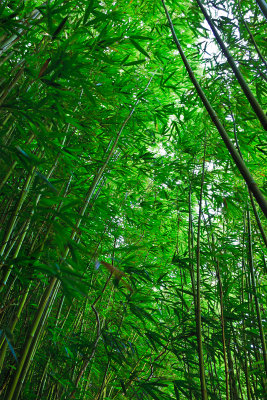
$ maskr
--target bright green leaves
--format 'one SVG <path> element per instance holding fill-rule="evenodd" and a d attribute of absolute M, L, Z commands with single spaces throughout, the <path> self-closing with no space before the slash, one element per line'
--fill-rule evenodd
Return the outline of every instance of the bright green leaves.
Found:
<path fill-rule="evenodd" d="M 210 398 L 226 400 L 226 388 L 222 335 L 221 300 L 223 305 L 229 377 L 232 386 L 238 381 L 237 395 L 245 400 L 249 381 L 254 400 L 263 399 L 261 350 L 248 268 L 247 231 L 244 214 L 248 198 L 241 177 L 234 173 L 226 152 L 197 97 L 171 41 L 160 1 L 69 1 L 27 2 L 22 6 L 15 2 L 3 2 L 0 23 L 3 33 L 0 38 L 1 74 L 0 91 L 7 94 L 0 110 L 1 128 L 1 210 L 2 242 L 6 231 L 11 232 L 7 243 L 2 243 L 1 320 L 10 341 L 1 347 L 0 356 L 4 358 L 2 377 L 10 376 L 25 349 L 23 332 L 30 331 L 51 282 L 57 282 L 57 290 L 50 293 L 26 360 L 30 360 L 23 370 L 26 374 L 20 398 L 57 399 L 77 398 L 86 399 L 110 399 L 135 398 L 139 400 L 200 399 L 193 279 L 196 262 L 196 238 L 204 136 L 207 141 L 206 161 L 200 235 L 201 283 L 201 300 L 205 371 Z M 266 174 L 264 166 L 264 136 L 230 75 L 225 60 L 210 52 L 208 34 L 193 1 L 168 3 L 188 57 L 218 115 L 256 177 L 258 184 L 263 187 Z M 230 16 L 221 0 L 212 5 L 222 35 L 236 55 L 243 73 L 262 104 L 265 96 L 263 64 L 237 11 L 239 6 L 259 48 L 263 53 L 264 26 L 251 1 L 226 3 L 235 19 Z M 266 269 L 263 247 L 257 226 L 253 219 L 252 233 L 258 301 L 264 303 L 264 273 Z M 123 125 L 123 132 L 98 184 L 93 186 Z M 8 391 L 8 385 L 1 381 L 1 391 Z M 36 6 L 38 18 L 30 18 Z M 220 269 L 221 285 L 218 279 L 217 265 Z M 13 338 L 8 336 L 14 324 Z"/>
<path fill-rule="evenodd" d="M 85 26 L 87 22 L 91 12 L 92 12 L 94 3 L 94 0 L 90 0 L 88 3 L 88 4 L 85 10 L 83 19 L 83 23 Z"/>
<path fill-rule="evenodd" d="M 143 392 L 144 392 L 151 398 L 155 400 L 159 400 L 161 399 L 166 400 L 170 400 L 172 397 L 162 391 L 161 387 L 168 387 L 168 384 L 163 384 L 165 383 L 154 381 L 156 382 L 146 382 L 142 383 L 139 385 L 142 391 Z"/>
<path fill-rule="evenodd" d="M 130 40 L 134 47 L 145 56 L 148 58 L 150 58 L 149 55 L 141 45 L 136 41 L 131 38 L 130 39 Z"/>

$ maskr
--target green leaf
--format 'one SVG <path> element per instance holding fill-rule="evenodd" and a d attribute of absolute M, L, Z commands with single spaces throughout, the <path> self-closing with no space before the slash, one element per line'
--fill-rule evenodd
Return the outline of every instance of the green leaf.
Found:
<path fill-rule="evenodd" d="M 136 49 L 148 58 L 150 58 L 149 54 L 142 48 L 142 46 L 134 40 L 130 38 L 131 43 L 133 44 Z"/>
<path fill-rule="evenodd" d="M 94 0 L 90 0 L 88 3 L 88 5 L 85 10 L 83 22 L 84 26 L 86 24 L 92 10 L 93 10 Z"/>

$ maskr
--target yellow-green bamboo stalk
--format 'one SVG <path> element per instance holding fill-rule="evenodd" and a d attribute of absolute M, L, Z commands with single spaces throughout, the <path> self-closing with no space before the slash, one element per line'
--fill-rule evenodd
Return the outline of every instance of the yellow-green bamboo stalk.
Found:
<path fill-rule="evenodd" d="M 15 86 L 21 77 L 24 71 L 24 65 L 17 73 L 13 79 L 7 87 L 3 92 L 1 96 L 0 97 L 0 104 L 1 106 L 11 91 Z"/>
<path fill-rule="evenodd" d="M 42 318 L 39 323 L 35 333 L 32 341 L 31 342 L 31 347 L 26 360 L 25 361 L 20 377 L 19 381 L 16 387 L 15 394 L 13 397 L 14 400 L 18 400 L 17 399 L 20 393 L 21 388 L 23 385 L 29 369 L 36 352 L 39 344 L 40 338 L 42 335 L 48 318 L 50 313 L 57 294 L 57 290 L 54 290 L 51 295 L 51 302 L 47 304 L 47 308 L 46 308 L 45 312 L 43 312 Z"/>
<path fill-rule="evenodd" d="M 1 191 L 3 187 L 6 183 L 8 180 L 10 176 L 14 170 L 17 164 L 17 161 L 13 161 L 13 162 L 5 176 L 0 184 L 0 191 Z M 26 145 L 31 143 L 34 137 L 34 134 L 32 134 L 29 139 L 25 142 Z M 11 115 L 10 113 L 9 115 Z"/>
<path fill-rule="evenodd" d="M 252 243 L 252 234 L 251 230 L 250 213 L 248 209 L 247 214 L 248 236 L 248 243 L 249 261 L 249 265 L 251 278 L 251 282 L 254 299 L 257 317 L 258 326 L 260 335 L 260 337 L 262 348 L 264 364 L 266 376 L 267 379 L 267 352 L 265 338 L 264 331 L 262 323 L 261 313 L 259 304 L 256 286 L 256 282 L 254 268 L 254 261 Z"/>
<path fill-rule="evenodd" d="M 41 319 L 45 313 L 45 309 L 47 310 L 53 303 L 53 297 L 55 297 L 60 287 L 60 281 L 54 276 L 45 291 L 31 329 L 28 338 L 24 347 L 24 350 L 11 385 L 8 392 L 6 400 L 14 400 L 19 395 L 20 387 L 20 380 L 23 373 L 24 366 L 26 362 L 31 356 L 31 346 L 38 328 Z M 139 101 L 137 99 L 131 111 L 124 121 L 116 137 L 112 147 L 103 165 L 98 172 L 89 189 L 83 206 L 79 214 L 79 217 L 76 223 L 76 228 L 71 235 L 71 239 L 74 239 L 76 235 L 76 231 L 79 227 L 83 217 L 90 202 L 91 198 L 98 183 L 103 175 L 110 160 L 113 155 L 124 128 L 132 116 Z M 62 258 L 64 261 L 67 257 L 69 252 L 69 248 L 67 248 Z M 152 78 L 150 78 L 145 90 L 147 90 Z M 18 385 L 19 385 L 19 389 L 17 390 Z"/>
<path fill-rule="evenodd" d="M 219 263 L 217 260 L 217 267 L 216 265 L 217 275 L 220 291 L 220 299 L 221 319 L 222 334 L 223 352 L 224 361 L 225 373 L 225 377 L 226 389 L 225 387 L 226 393 L 226 400 L 229 400 L 229 386 L 228 367 L 227 358 L 226 347 L 225 330 L 224 309 L 223 287 L 222 284 Z"/>
<path fill-rule="evenodd" d="M 30 187 L 34 177 L 36 169 L 36 165 L 35 167 L 34 165 L 29 173 L 27 178 L 21 191 L 21 194 L 18 200 L 15 208 L 9 222 L 8 221 L 8 226 L 3 238 L 1 250 L 0 248 L 0 256 L 3 256 L 7 245 L 14 228 L 20 211 L 23 204 L 29 192 Z"/>
<path fill-rule="evenodd" d="M 6 400 L 12 400 L 19 394 L 16 391 L 17 385 L 20 384 L 20 378 L 27 358 L 29 354 L 29 351 L 37 330 L 41 319 L 44 313 L 46 307 L 54 289 L 57 287 L 57 277 L 53 277 L 43 296 L 38 310 L 36 315 L 31 329 L 27 340 L 25 344 L 23 353 L 17 368 L 13 381 L 7 394 Z"/>
<path fill-rule="evenodd" d="M 30 225 L 30 221 L 29 219 L 26 223 L 26 226 L 19 240 L 14 254 L 13 259 L 16 259 L 18 255 L 22 245 L 28 229 L 29 223 Z M 0 287 L 0 293 L 1 293 L 6 285 L 7 282 L 13 267 L 13 264 L 9 266 L 1 280 Z"/>
<path fill-rule="evenodd" d="M 14 319 L 10 328 L 10 332 L 13 333 L 17 323 L 20 317 L 26 301 L 30 288 L 30 286 L 29 286 L 24 294 L 22 298 L 16 315 Z M 0 372 L 1 372 L 3 365 L 8 344 L 6 340 L 4 338 L 0 346 L 1 350 L 0 357 Z"/>
<path fill-rule="evenodd" d="M 201 184 L 199 203 L 198 226 L 197 235 L 196 258 L 196 274 L 197 278 L 196 291 L 196 326 L 198 347 L 199 365 L 199 370 L 201 385 L 202 400 L 208 400 L 207 387 L 206 388 L 205 374 L 202 339 L 201 314 L 201 279 L 200 268 L 201 264 L 200 255 L 200 231 L 201 227 L 202 205 L 203 191 L 205 172 L 206 141 L 204 147 L 204 152 L 202 169 Z"/>
<path fill-rule="evenodd" d="M 20 40 L 21 36 L 27 31 L 22 28 L 19 28 L 16 34 L 14 34 L 3 42 L 0 47 L 0 56 L 5 52 L 11 48 L 16 42 Z M 25 20 L 22 21 L 25 23 L 29 20 L 29 19 L 33 21 L 34 20 L 40 18 L 41 14 L 39 10 L 35 9 L 30 14 L 26 16 Z M 30 29 L 31 25 L 29 25 L 29 27 Z"/>
<path fill-rule="evenodd" d="M 39 193 L 35 202 L 35 206 L 36 207 L 31 210 L 30 216 L 27 222 L 24 230 L 22 234 L 17 247 L 15 253 L 13 257 L 15 259 L 17 258 L 22 245 L 29 228 L 30 224 L 36 208 L 41 198 L 42 194 L 43 193 Z M 0 285 L 0 294 L 1 292 L 5 286 L 10 275 L 13 265 L 10 265 L 4 276 Z M 49 180 L 56 167 L 58 163 L 59 157 L 59 153 L 58 155 L 54 163 L 54 164 L 50 170 L 47 175 L 47 179 Z M 66 136 L 65 136 L 62 143 L 62 147 L 64 145 L 66 138 Z M 72 177 L 70 177 L 69 182 L 67 186 L 67 190 L 71 181 Z M 58 207 L 58 211 L 62 205 L 62 201 Z M 42 248 L 44 247 L 45 241 L 43 241 Z M 48 237 L 49 230 L 46 236 L 46 240 Z M 66 193 L 66 190 L 63 196 L 65 197 Z M 6 258 L 7 256 L 9 254 L 6 254 Z"/>

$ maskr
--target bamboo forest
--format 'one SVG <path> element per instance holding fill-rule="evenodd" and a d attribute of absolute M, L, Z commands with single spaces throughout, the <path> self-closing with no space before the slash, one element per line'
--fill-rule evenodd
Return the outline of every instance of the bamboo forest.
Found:
<path fill-rule="evenodd" d="M 267 145 L 267 63 L 266 59 L 267 3 L 263 0 L 3 0 L 0 4 L 0 263 L 0 400 L 185 400 L 267 400 L 267 358 L 266 339 L 267 317 L 266 287 Z"/>

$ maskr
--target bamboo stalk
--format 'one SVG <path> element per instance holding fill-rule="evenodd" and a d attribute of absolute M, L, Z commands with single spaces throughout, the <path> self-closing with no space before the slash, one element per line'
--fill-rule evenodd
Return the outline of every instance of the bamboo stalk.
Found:
<path fill-rule="evenodd" d="M 265 245 L 267 248 L 267 238 L 263 227 L 258 213 L 256 208 L 254 200 L 252 196 L 251 191 L 249 191 L 249 195 L 253 210 L 254 215 L 262 238 Z"/>
<path fill-rule="evenodd" d="M 231 344 L 230 337 L 229 337 L 227 342 L 226 343 L 226 347 L 228 360 L 229 372 L 229 380 L 230 396 L 231 400 L 237 400 L 239 399 L 238 392 L 236 385 L 236 380 L 234 372 L 234 367 L 231 352 L 230 342 Z"/>
<path fill-rule="evenodd" d="M 265 0 L 256 0 L 257 3 L 262 12 L 266 19 L 267 19 L 267 4 Z"/>
<path fill-rule="evenodd" d="M 208 400 L 207 389 L 205 379 L 205 372 L 203 352 L 202 336 L 201 319 L 201 277 L 200 268 L 201 264 L 200 255 L 200 234 L 201 224 L 202 206 L 203 190 L 204 186 L 205 170 L 206 145 L 206 140 L 205 138 L 204 151 L 203 162 L 202 166 L 201 185 L 199 201 L 198 227 L 197 232 L 196 257 L 197 270 L 196 271 L 197 280 L 196 289 L 196 327 L 198 347 L 199 363 L 199 370 L 201 385 L 202 400 Z"/>
<path fill-rule="evenodd" d="M 45 321 L 46 321 L 48 313 L 44 313 L 44 309 L 46 308 L 46 305 L 42 305 L 42 300 L 40 306 L 43 311 L 41 311 L 41 315 L 38 314 L 36 318 L 36 324 L 32 331 L 33 332 L 30 336 L 23 354 L 20 367 L 17 371 L 18 374 L 23 376 L 23 372 L 25 377 L 26 372 L 27 374 L 28 366 L 25 370 L 24 365 L 27 360 L 26 366 L 30 363 L 31 359 L 31 358 L 29 360 L 29 355 L 31 356 L 31 350 L 33 339 L 38 340 L 38 334 L 35 338 L 35 332 L 40 328 L 39 323 L 41 319 L 46 317 Z M 48 289 L 48 295 L 45 291 L 45 294 L 49 300 L 51 294 L 53 293 L 54 286 L 57 279 L 55 278 L 55 282 L 53 282 L 53 278 L 50 285 Z M 48 238 L 49 233 L 49 229 L 42 243 L 40 251 L 41 252 Z M 66 187 L 64 194 L 64 198 L 67 193 L 72 177 L 73 176 L 71 176 L 66 186 Z M 20 389 L 23 382 L 21 380 L 19 384 Z M 62 205 L 62 201 L 58 207 L 58 211 Z M 55 297 L 57 292 L 55 289 L 54 294 L 54 299 Z M 19 395 L 19 389 L 16 394 Z M 38 198 L 38 202 L 40 200 L 39 196 Z M 53 302 L 53 297 L 51 302 L 52 304 Z M 15 387 L 17 384 L 16 382 Z"/>
<path fill-rule="evenodd" d="M 238 0 L 238 5 L 239 11 L 242 21 L 243 22 L 251 40 L 259 57 L 267 69 L 267 63 L 260 50 L 249 27 L 243 15 L 242 16 L 241 3 L 240 5 L 241 1 L 242 0 Z"/>
<path fill-rule="evenodd" d="M 260 232 L 263 240 L 267 248 L 267 238 L 264 230 L 259 216 L 257 211 L 253 197 L 251 192 L 248 188 L 249 195 L 253 210 L 254 215 Z M 229 106 L 229 110 L 233 121 L 234 127 L 234 135 L 235 139 L 236 147 L 241 158 L 243 159 L 243 158 L 239 144 L 238 138 L 237 135 L 236 122 L 232 111 L 230 107 Z"/>
<path fill-rule="evenodd" d="M 52 309 L 52 306 L 55 300 L 57 294 L 57 290 L 54 290 L 51 294 L 51 303 L 47 302 L 44 311 L 41 316 L 41 318 L 35 331 L 31 341 L 30 347 L 21 372 L 18 383 L 15 390 L 14 396 L 12 398 L 13 400 L 17 400 L 20 394 L 21 389 L 23 385 L 33 359 L 37 350 L 40 338 L 42 334 L 46 324 L 46 322 Z"/>
<path fill-rule="evenodd" d="M 21 194 L 19 199 L 18 200 L 15 208 L 9 222 L 8 221 L 8 226 L 2 241 L 2 246 L 0 250 L 0 256 L 3 256 L 7 245 L 14 228 L 16 222 L 20 211 L 25 200 L 27 196 L 36 171 L 36 167 L 34 166 L 29 173 L 27 178 L 21 191 Z"/>
<path fill-rule="evenodd" d="M 19 319 L 24 305 L 26 301 L 27 297 L 29 293 L 29 287 L 25 295 L 25 297 L 22 303 L 22 307 L 19 311 L 16 318 L 15 324 L 12 330 L 12 328 L 11 327 L 11 331 L 12 333 L 14 329 L 16 324 Z M 41 245 L 40 250 L 40 254 L 47 240 L 49 235 L 50 229 L 49 229 Z M 21 245 L 21 240 L 23 240 L 24 236 L 23 234 L 19 242 L 17 250 L 15 254 L 15 258 L 17 257 L 19 249 L 20 249 Z M 6 349 L 1 353 L 0 360 L 1 360 L 0 365 L 1 366 L 4 360 Z M 5 282 L 9 275 L 11 271 L 11 269 L 10 268 L 6 273 L 3 283 L 4 286 L 5 284 Z M 67 185 L 67 189 L 65 191 L 64 196 L 66 195 L 69 185 L 70 182 L 72 177 L 71 176 Z M 61 202 L 58 207 L 58 211 L 62 205 L 62 202 Z M 64 298 L 63 296 L 63 300 L 64 302 Z M 11 268 L 13 266 L 9 267 Z"/>
<path fill-rule="evenodd" d="M 112 361 L 108 360 L 105 370 L 101 386 L 99 391 L 96 397 L 95 396 L 95 400 L 100 400 L 101 398 L 101 396 L 105 387 L 107 378 L 108 371 L 110 367 L 111 363 L 111 362 Z"/>
<path fill-rule="evenodd" d="M 99 315 L 95 307 L 98 302 L 102 296 L 107 287 L 108 284 L 112 276 L 112 272 L 106 281 L 106 282 L 102 290 L 100 295 L 98 296 L 94 302 L 91 307 L 93 311 L 95 314 L 96 319 L 97 331 L 96 337 L 94 341 L 94 345 L 92 351 L 90 355 L 84 362 L 75 382 L 75 387 L 71 393 L 70 395 L 70 399 L 74 398 L 75 393 L 78 387 L 80 381 L 90 362 L 93 358 L 96 352 L 97 346 L 99 341 L 101 337 L 101 326 L 100 322 Z"/>
<path fill-rule="evenodd" d="M 12 383 L 7 393 L 6 400 L 13 400 L 17 397 L 19 393 L 16 389 L 17 389 L 17 385 L 20 385 L 20 379 L 23 372 L 23 369 L 29 355 L 30 351 L 31 345 L 34 339 L 40 322 L 45 310 L 49 304 L 47 303 L 52 296 L 53 291 L 57 286 L 57 278 L 53 277 L 50 284 L 45 291 L 31 329 L 27 340 L 25 344 L 23 353 L 18 366 Z"/>
<path fill-rule="evenodd" d="M 24 71 L 24 65 L 17 73 L 6 89 L 5 89 L 0 98 L 0 106 L 1 106 L 9 94 L 21 77 Z"/>
<path fill-rule="evenodd" d="M 10 332 L 13 333 L 17 323 L 20 317 L 26 301 L 30 289 L 30 285 L 22 297 L 22 298 L 16 315 L 14 319 L 10 328 Z M 0 372 L 1 372 L 3 365 L 7 349 L 8 345 L 7 341 L 5 339 L 5 341 L 2 345 L 0 356 Z"/>
<path fill-rule="evenodd" d="M 41 379 L 40 379 L 37 391 L 36 398 L 37 399 L 41 398 L 45 385 L 47 378 L 47 372 L 50 360 L 50 357 L 49 357 L 46 362 L 42 375 Z"/>
<path fill-rule="evenodd" d="M 245 349 L 244 354 L 245 361 L 244 359 L 244 371 L 246 382 L 246 386 L 247 396 L 248 400 L 251 400 L 251 387 L 249 378 L 248 363 L 247 356 L 247 352 Z M 245 274 L 245 269 L 244 254 L 242 254 L 242 280 L 241 285 L 242 283 L 241 292 L 241 299 L 243 305 L 244 303 L 244 279 L 243 275 Z M 246 337 L 245 322 L 244 317 L 243 315 L 242 331 L 243 330 L 242 335 L 243 333 L 243 343 L 245 347 L 246 341 Z M 243 236 L 243 246 L 244 248 L 245 233 Z"/>
<path fill-rule="evenodd" d="M 192 209 L 192 199 L 191 186 L 190 184 L 189 191 L 189 197 L 188 201 L 189 207 L 189 219 L 188 224 L 189 222 L 188 229 L 188 245 L 189 261 L 190 273 L 192 289 L 194 302 L 194 307 L 196 311 L 196 286 L 194 273 L 193 262 L 193 257 L 192 253 L 193 247 L 193 230 Z"/>
<path fill-rule="evenodd" d="M 44 389 L 47 378 L 47 372 L 51 357 L 49 356 L 46 362 L 42 375 L 41 379 L 39 383 L 37 392 L 36 399 L 39 399 L 41 396 Z M 59 322 L 63 307 L 65 298 L 64 294 L 61 298 L 58 309 L 56 317 L 54 326 L 57 327 Z"/>
<path fill-rule="evenodd" d="M 5 176 L 0 185 L 0 191 L 1 191 L 3 187 L 6 183 L 8 180 L 10 176 L 14 170 L 17 164 L 17 161 L 13 161 L 13 162 L 10 167 L 8 171 Z M 34 137 L 34 134 L 32 134 L 26 142 L 26 145 L 31 143 Z M 9 115 L 11 115 L 10 113 Z"/>
<path fill-rule="evenodd" d="M 85 199 L 84 205 L 80 212 L 80 217 L 77 222 L 76 224 L 76 228 L 72 233 L 71 239 L 74 239 L 76 235 L 76 232 L 79 227 L 83 217 L 94 193 L 97 186 L 101 180 L 106 169 L 115 151 L 116 147 L 125 127 L 131 118 L 140 100 L 138 98 L 134 104 L 131 111 L 130 112 L 122 124 L 120 129 L 116 137 L 107 157 L 102 166 L 98 171 L 88 191 L 87 195 Z M 148 88 L 152 80 L 153 76 L 149 79 L 149 81 L 144 91 L 146 91 Z"/>
<path fill-rule="evenodd" d="M 1 45 L 0 50 L 0 56 L 14 45 L 26 31 L 22 28 L 19 28 L 17 32 L 17 34 L 13 34 L 10 38 L 6 39 Z M 41 15 L 40 11 L 36 9 L 32 11 L 23 22 L 26 23 L 29 18 L 32 20 L 38 19 Z M 29 29 L 31 26 L 32 25 L 29 25 Z"/>
<path fill-rule="evenodd" d="M 223 290 L 221 278 L 220 273 L 219 263 L 217 260 L 217 265 L 216 269 L 217 275 L 220 291 L 220 299 L 221 319 L 222 335 L 223 349 L 224 365 L 225 369 L 225 373 L 226 393 L 226 400 L 229 400 L 229 386 L 228 369 L 227 358 L 226 347 L 225 330 L 224 311 L 224 307 Z"/>
<path fill-rule="evenodd" d="M 250 213 L 248 209 L 247 214 L 248 238 L 248 245 L 249 265 L 251 278 L 251 282 L 254 299 L 257 317 L 258 326 L 260 335 L 260 338 L 262 346 L 263 357 L 265 369 L 266 377 L 267 375 L 267 354 L 265 338 L 264 333 L 261 316 L 260 308 L 258 300 L 256 285 L 255 275 L 254 270 L 254 260 L 253 255 L 252 240 L 252 236 L 250 218 Z"/>
<path fill-rule="evenodd" d="M 267 117 L 257 100 L 254 96 L 238 68 L 233 58 L 222 40 L 215 27 L 211 19 L 205 9 L 200 0 L 196 0 L 212 31 L 223 53 L 227 59 L 240 85 L 250 104 L 256 114 L 264 129 L 267 130 Z"/>
<path fill-rule="evenodd" d="M 35 212 L 35 208 L 32 208 L 30 215 L 30 216 L 26 222 L 15 252 L 12 259 L 16 259 L 18 257 L 20 250 L 30 226 L 30 224 Z M 8 268 L 3 277 L 0 284 L 0 294 L 1 292 L 5 286 L 9 277 L 13 267 L 13 264 L 8 267 Z M 51 179 L 50 178 L 53 172 L 57 165 L 59 159 L 59 155 L 58 155 L 52 167 L 48 173 L 47 175 L 47 179 Z M 42 195 L 42 193 L 39 193 L 35 202 L 35 207 L 37 207 Z M 63 196 L 64 198 L 66 194 L 70 184 L 72 177 L 70 177 L 64 194 Z M 45 243 L 48 238 L 48 235 L 50 230 L 48 230 L 45 239 L 47 239 L 43 241 L 42 246 L 43 248 Z M 58 212 L 62 205 L 62 202 L 61 202 L 58 207 Z M 9 254 L 10 250 L 5 254 L 5 258 L 7 258 L 8 254 Z M 64 137 L 63 143 L 65 142 L 65 138 Z M 32 245 L 31 250 L 33 250 L 33 246 Z"/>
<path fill-rule="evenodd" d="M 14 378 L 7 395 L 6 400 L 14 400 L 19 394 L 21 386 L 20 383 L 21 376 L 23 376 L 24 365 L 27 364 L 27 359 L 30 359 L 31 355 L 31 346 L 34 341 L 37 330 L 46 308 L 47 310 L 52 305 L 53 297 L 56 296 L 60 286 L 60 281 L 55 277 L 53 277 L 43 296 L 29 335 L 28 339 L 27 339 L 21 359 L 16 371 Z M 72 241 L 76 236 L 76 232 L 79 227 L 83 217 L 89 204 L 95 189 L 98 183 L 102 177 L 113 154 L 117 146 L 119 140 L 125 127 L 132 116 L 139 102 L 137 99 L 132 109 L 124 121 L 116 137 L 112 147 L 103 165 L 96 175 L 89 189 L 83 206 L 79 213 L 79 217 L 76 223 L 76 229 L 72 231 L 71 237 Z M 69 252 L 69 248 L 67 248 L 62 258 L 64 261 L 67 257 Z M 153 77 L 152 75 L 145 89 L 146 91 Z"/>
<path fill-rule="evenodd" d="M 218 281 L 219 285 L 220 295 L 220 304 L 221 320 L 222 334 L 223 348 L 224 366 L 225 372 L 226 396 L 226 400 L 229 400 L 229 372 L 227 359 L 226 344 L 225 328 L 224 309 L 224 301 L 223 288 L 220 270 L 219 262 L 217 258 L 218 257 L 214 257 L 215 268 Z M 215 242 L 214 235 L 212 232 L 211 237 L 211 247 L 212 253 L 215 253 Z M 211 226 L 211 220 L 209 212 L 207 210 L 208 216 L 208 221 L 211 228 L 212 224 Z M 203 216 L 204 221 L 205 221 L 205 217 Z M 205 202 L 207 209 L 207 203 Z M 209 240 L 209 236 L 208 234 L 208 238 Z"/>
<path fill-rule="evenodd" d="M 22 245 L 28 229 L 29 223 L 29 219 L 26 223 L 25 227 L 23 230 L 23 232 L 18 242 L 15 252 L 13 256 L 13 260 L 17 258 Z M 6 285 L 11 272 L 13 267 L 13 264 L 9 266 L 5 272 L 3 278 L 1 279 L 0 286 L 0 293 L 2 292 Z"/>
<path fill-rule="evenodd" d="M 244 179 L 248 187 L 253 194 L 266 217 L 267 217 L 267 201 L 258 187 L 246 165 L 238 153 L 238 152 L 229 137 L 224 127 L 217 116 L 214 110 L 203 91 L 196 78 L 190 66 L 179 42 L 177 37 L 169 14 L 165 4 L 164 0 L 161 0 L 167 17 L 174 41 L 180 54 L 190 78 L 210 117 L 216 127 L 228 150 L 232 158 Z"/>

